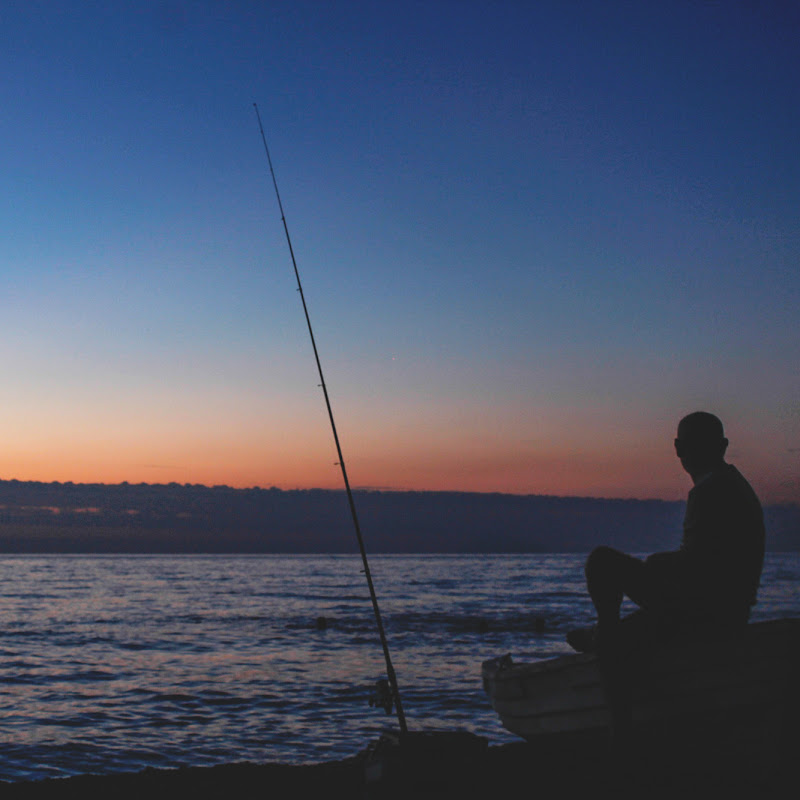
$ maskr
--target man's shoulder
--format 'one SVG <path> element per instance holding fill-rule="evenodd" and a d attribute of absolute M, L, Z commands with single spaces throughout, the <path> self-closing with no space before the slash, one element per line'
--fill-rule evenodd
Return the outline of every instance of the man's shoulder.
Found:
<path fill-rule="evenodd" d="M 732 510 L 743 506 L 760 509 L 760 503 L 756 494 L 750 484 L 734 465 L 725 462 L 720 468 L 716 470 L 704 481 L 693 488 L 689 493 L 696 503 L 711 503 L 722 502 Z"/>
<path fill-rule="evenodd" d="M 725 463 L 723 468 L 720 472 L 720 481 L 731 486 L 731 487 L 756 497 L 755 493 L 750 484 L 747 480 L 735 466 L 731 464 Z"/>
<path fill-rule="evenodd" d="M 749 483 L 735 466 L 726 462 L 710 473 L 693 488 L 690 493 L 698 493 L 702 494 L 706 491 L 724 488 L 751 488 Z"/>

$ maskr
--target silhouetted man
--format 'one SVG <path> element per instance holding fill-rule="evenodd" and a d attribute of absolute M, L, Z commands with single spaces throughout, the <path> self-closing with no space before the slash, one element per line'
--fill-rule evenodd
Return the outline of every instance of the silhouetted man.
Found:
<path fill-rule="evenodd" d="M 735 467 L 723 461 L 728 444 L 719 418 L 706 412 L 694 412 L 680 421 L 675 442 L 677 456 L 695 484 L 688 496 L 680 550 L 654 554 L 641 560 L 609 547 L 598 547 L 590 554 L 585 567 L 587 587 L 597 612 L 597 625 L 568 633 L 567 640 L 578 651 L 597 651 L 612 719 L 612 735 L 625 742 L 630 728 L 630 683 L 638 662 L 654 644 L 683 636 L 719 637 L 746 625 L 755 600 L 763 564 L 765 535 L 761 505 L 751 487 Z M 625 595 L 640 608 L 621 620 L 620 610 Z"/>

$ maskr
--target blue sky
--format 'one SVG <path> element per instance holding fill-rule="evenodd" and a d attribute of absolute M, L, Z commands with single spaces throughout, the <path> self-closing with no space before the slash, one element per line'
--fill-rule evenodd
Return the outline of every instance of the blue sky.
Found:
<path fill-rule="evenodd" d="M 730 456 L 766 499 L 800 501 L 800 375 L 798 371 L 800 70 L 797 53 L 800 13 L 794 3 L 466 2 L 419 3 L 59 3 L 5 3 L 2 10 L 0 254 L 3 477 L 18 479 L 227 483 L 242 486 L 338 486 L 341 481 L 252 103 L 259 103 L 353 483 L 364 486 L 680 498 L 688 486 L 670 447 L 680 415 L 701 407 L 720 414 L 731 438 Z"/>

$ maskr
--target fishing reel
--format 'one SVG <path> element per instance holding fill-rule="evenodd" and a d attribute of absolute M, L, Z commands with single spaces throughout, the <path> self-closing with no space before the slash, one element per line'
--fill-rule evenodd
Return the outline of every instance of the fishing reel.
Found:
<path fill-rule="evenodd" d="M 369 699 L 369 703 L 370 707 L 383 708 L 386 714 L 390 715 L 392 712 L 394 700 L 388 679 L 382 678 L 376 681 L 373 694 Z"/>

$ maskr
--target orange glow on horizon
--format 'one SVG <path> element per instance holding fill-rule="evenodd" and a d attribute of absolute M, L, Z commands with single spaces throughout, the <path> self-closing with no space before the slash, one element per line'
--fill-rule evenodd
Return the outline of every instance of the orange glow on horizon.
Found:
<path fill-rule="evenodd" d="M 526 434 L 521 412 L 489 418 L 480 429 L 477 410 L 462 410 L 462 417 L 451 422 L 447 409 L 431 409 L 414 424 L 398 415 L 388 415 L 389 424 L 363 415 L 357 420 L 345 417 L 340 428 L 351 487 L 389 490 L 494 492 L 514 494 L 683 500 L 692 485 L 672 451 L 671 422 L 665 421 L 654 431 L 643 425 L 616 433 L 613 426 L 565 413 L 564 420 L 549 418 L 550 429 L 537 420 L 537 435 Z M 178 417 L 148 426 L 143 418 L 137 426 L 121 427 L 111 419 L 104 426 L 56 420 L 50 429 L 29 427 L 6 432 L 0 462 L 0 478 L 48 482 L 228 485 L 235 488 L 342 489 L 343 482 L 327 420 L 320 414 L 303 411 L 303 415 L 277 414 L 282 423 L 270 425 L 252 416 L 227 419 L 227 424 L 203 424 L 203 436 L 193 427 L 182 427 Z M 728 457 L 749 479 L 764 503 L 800 502 L 800 482 L 793 453 L 770 459 L 757 447 L 737 435 Z"/>

